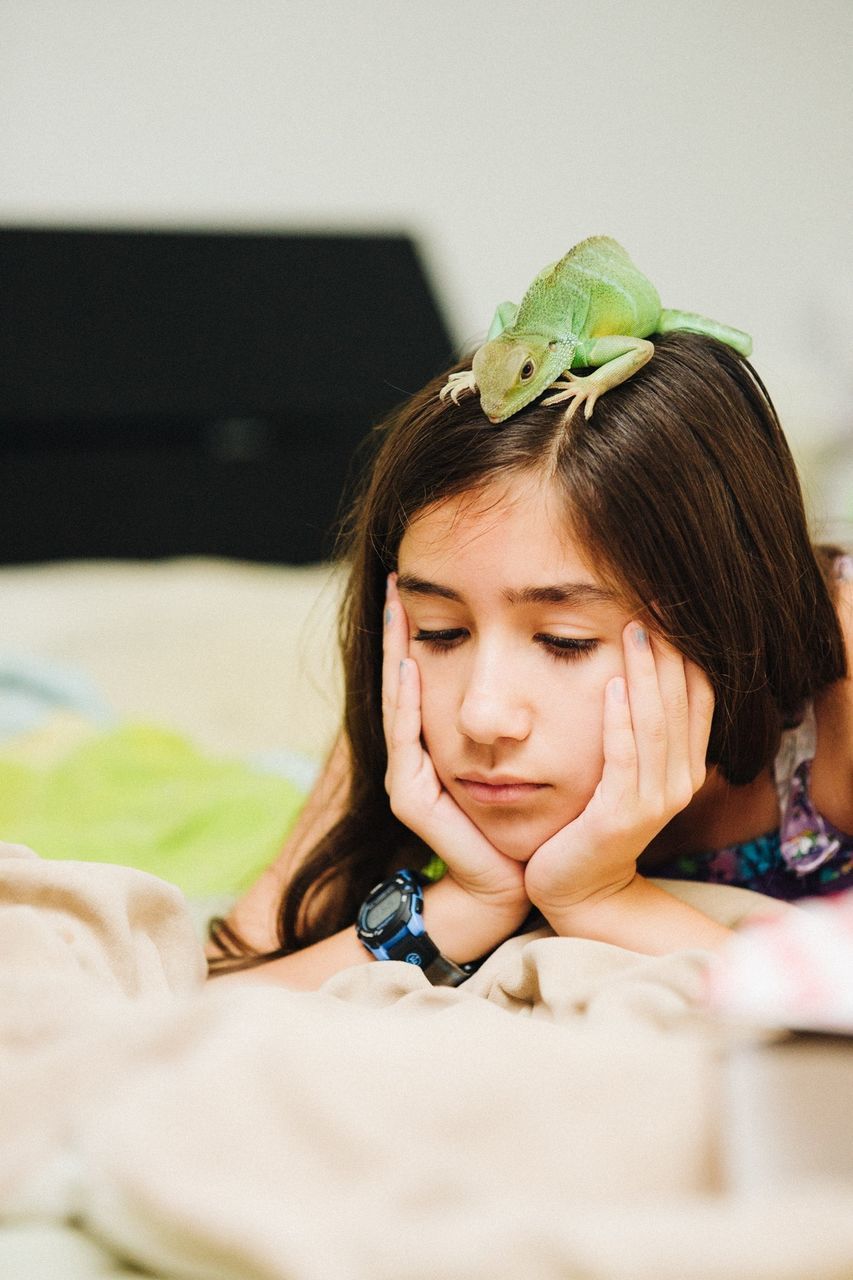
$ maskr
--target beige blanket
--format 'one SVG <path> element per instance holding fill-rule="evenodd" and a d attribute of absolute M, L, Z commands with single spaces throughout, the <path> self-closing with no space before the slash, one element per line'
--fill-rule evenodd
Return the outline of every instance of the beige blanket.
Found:
<path fill-rule="evenodd" d="M 25 1278 L 125 1275 L 122 1259 L 158 1276 L 232 1280 L 427 1280 L 718 1280 L 726 1278 L 828 1280 L 853 1275 L 853 1219 L 848 1186 L 778 1187 L 746 1202 L 725 1189 L 722 1166 L 721 1035 L 702 1006 L 707 957 L 694 952 L 653 959 L 589 941 L 534 935 L 505 944 L 462 989 L 432 989 L 416 968 L 370 964 L 339 974 L 318 993 L 304 994 L 264 985 L 204 984 L 202 958 L 185 904 L 175 889 L 134 870 L 103 865 L 47 862 L 20 848 L 0 845 L 0 1214 L 0 1274 Z M 754 895 L 706 889 L 702 905 L 725 920 L 741 916 Z"/>

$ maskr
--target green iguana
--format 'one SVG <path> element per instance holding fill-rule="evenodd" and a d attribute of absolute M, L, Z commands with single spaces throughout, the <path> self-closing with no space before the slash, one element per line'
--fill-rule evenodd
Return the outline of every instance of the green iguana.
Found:
<path fill-rule="evenodd" d="M 747 334 L 693 313 L 661 308 L 660 297 L 651 282 L 637 270 L 625 250 L 610 237 L 598 236 L 586 239 L 537 275 L 518 306 L 510 302 L 499 304 L 484 344 L 474 354 L 471 370 L 452 374 L 439 395 L 457 402 L 460 393 L 479 390 L 482 409 L 492 424 L 503 422 L 548 389 L 556 392 L 542 402 L 549 405 L 572 401 L 564 416 L 567 422 L 579 404 L 585 402 L 584 416 L 589 419 L 598 396 L 629 378 L 655 354 L 647 335 L 685 329 L 716 338 L 748 357 L 753 344 Z M 571 373 L 572 368 L 594 368 L 594 373 L 579 377 Z"/>

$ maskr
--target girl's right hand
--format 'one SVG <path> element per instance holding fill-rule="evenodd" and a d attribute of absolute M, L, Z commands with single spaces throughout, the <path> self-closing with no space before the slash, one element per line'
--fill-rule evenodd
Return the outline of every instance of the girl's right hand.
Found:
<path fill-rule="evenodd" d="M 521 922 L 531 908 L 524 885 L 524 865 L 499 852 L 460 809 L 440 781 L 422 738 L 419 670 L 409 651 L 409 624 L 396 588 L 396 575 L 389 576 L 385 615 L 383 654 L 382 708 L 388 763 L 384 781 L 392 812 L 428 845 L 448 866 L 448 875 L 473 898 L 507 912 Z"/>

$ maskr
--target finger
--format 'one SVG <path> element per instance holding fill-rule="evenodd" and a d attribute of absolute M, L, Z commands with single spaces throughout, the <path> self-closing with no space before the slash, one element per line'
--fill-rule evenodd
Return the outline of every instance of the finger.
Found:
<path fill-rule="evenodd" d="M 389 574 L 383 621 L 382 705 L 383 726 L 387 747 L 390 751 L 390 729 L 397 705 L 400 665 L 408 656 L 409 642 L 408 621 L 396 587 L 396 574 Z"/>
<path fill-rule="evenodd" d="M 649 736 L 643 736 L 640 743 L 641 773 L 640 786 L 642 795 L 653 797 L 656 788 L 664 788 L 656 794 L 664 797 L 667 805 L 679 810 L 687 806 L 705 778 L 705 761 L 714 703 L 713 691 L 706 675 L 661 636 L 653 636 L 650 642 L 655 662 L 660 700 L 664 715 L 666 751 L 663 775 L 659 775 L 660 764 L 649 745 Z"/>
<path fill-rule="evenodd" d="M 665 788 L 668 746 L 668 732 L 665 709 L 660 689 L 657 663 L 647 628 L 636 622 L 630 622 L 623 632 L 623 644 L 629 705 L 637 752 L 637 786 L 639 795 L 653 801 L 660 799 Z"/>
<path fill-rule="evenodd" d="M 688 726 L 688 750 L 694 793 L 705 780 L 708 745 L 715 706 L 715 697 L 713 688 L 706 672 L 690 660 L 685 660 L 685 673 L 689 709 Z"/>
<path fill-rule="evenodd" d="M 603 798 L 608 805 L 616 807 L 635 802 L 638 785 L 638 757 L 634 730 L 625 677 L 618 676 L 611 679 L 606 686 L 603 725 L 604 766 L 601 785 Z"/>
<path fill-rule="evenodd" d="M 687 807 L 695 791 L 691 766 L 689 728 L 690 722 L 688 692 L 684 656 L 662 637 L 654 636 L 652 643 L 656 664 L 659 690 L 665 718 L 667 734 L 667 747 L 665 781 L 665 794 L 669 803 L 679 808 Z"/>
<path fill-rule="evenodd" d="M 423 748 L 421 742 L 421 717 L 419 672 L 414 659 L 406 658 L 400 664 L 397 685 L 397 699 L 388 733 L 388 766 L 386 774 L 386 787 L 389 794 L 400 793 L 415 777 L 423 761 Z"/>

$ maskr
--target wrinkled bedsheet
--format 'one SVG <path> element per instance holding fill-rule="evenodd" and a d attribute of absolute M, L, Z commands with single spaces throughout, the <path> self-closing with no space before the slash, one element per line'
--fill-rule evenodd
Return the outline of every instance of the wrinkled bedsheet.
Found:
<path fill-rule="evenodd" d="M 586 940 L 535 934 L 509 941 L 461 989 L 432 989 L 417 969 L 400 964 L 365 965 L 340 973 L 315 994 L 221 980 L 205 984 L 203 959 L 186 903 L 175 887 L 137 870 L 106 864 L 45 861 L 18 845 L 0 850 L 0 1274 L 24 1278 L 124 1276 L 126 1263 L 165 1280 L 390 1280 L 402 1276 L 457 1280 L 765 1280 L 835 1280 L 853 1275 L 853 1226 L 848 1185 L 814 1182 L 743 1198 L 726 1189 L 721 1148 L 721 1062 L 726 1038 L 704 1006 L 709 957 L 699 952 L 652 958 Z M 691 885 L 707 911 L 731 923 L 752 904 L 741 891 Z"/>

